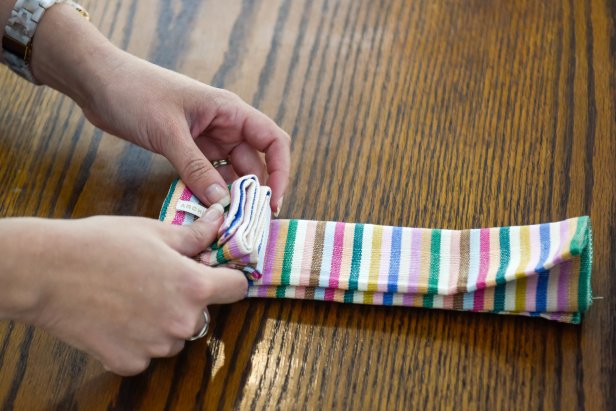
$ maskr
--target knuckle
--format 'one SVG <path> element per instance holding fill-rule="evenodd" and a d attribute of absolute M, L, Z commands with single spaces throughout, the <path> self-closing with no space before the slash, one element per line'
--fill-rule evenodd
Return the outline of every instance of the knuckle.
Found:
<path fill-rule="evenodd" d="M 282 133 L 283 137 L 282 138 L 284 142 L 287 146 L 290 146 L 292 142 L 292 140 L 290 136 L 287 132 L 283 131 Z"/>
<path fill-rule="evenodd" d="M 194 158 L 187 161 L 184 166 L 184 175 L 186 179 L 190 181 L 201 180 L 206 181 L 215 178 L 217 172 L 211 164 L 204 158 Z"/>
<path fill-rule="evenodd" d="M 186 295 L 189 300 L 200 305 L 202 305 L 211 299 L 214 291 L 211 283 L 203 273 L 204 272 L 198 269 L 192 272 L 184 278 L 184 284 L 186 284 Z"/>
<path fill-rule="evenodd" d="M 232 103 L 236 103 L 243 102 L 243 100 L 240 96 L 233 92 L 225 89 L 224 91 L 223 89 L 223 97 L 227 102 Z"/>
<path fill-rule="evenodd" d="M 145 370 L 148 366 L 150 362 L 149 358 L 132 358 L 129 360 L 113 359 L 109 361 L 104 363 L 104 367 L 108 370 L 117 374 L 121 376 L 132 376 L 140 373 Z"/>
<path fill-rule="evenodd" d="M 238 288 L 238 294 L 239 298 L 243 298 L 247 295 L 248 291 L 248 282 L 242 275 L 242 277 L 238 279 L 238 285 L 237 290 Z"/>
<path fill-rule="evenodd" d="M 215 239 L 215 232 L 208 231 L 207 228 L 204 230 L 205 226 L 200 223 L 199 225 L 194 224 L 187 226 L 189 234 L 189 239 L 196 244 L 201 245 L 204 251 Z M 211 230 L 213 230 L 217 227 L 215 227 Z"/>
<path fill-rule="evenodd" d="M 230 106 L 236 105 L 238 103 L 243 101 L 238 95 L 228 90 L 224 89 L 217 89 L 214 98 L 215 104 L 220 108 L 226 108 Z"/>
<path fill-rule="evenodd" d="M 175 348 L 174 341 L 170 340 L 163 343 L 158 344 L 150 348 L 150 353 L 151 357 L 155 358 L 159 358 L 170 357 L 176 354 L 177 352 Z"/>
<path fill-rule="evenodd" d="M 195 331 L 196 326 L 198 319 L 196 315 L 184 315 L 178 317 L 173 323 L 170 328 L 170 332 L 173 337 L 185 340 L 193 336 Z"/>
<path fill-rule="evenodd" d="M 213 294 L 213 287 L 207 279 L 202 276 L 196 276 L 194 281 L 190 289 L 192 299 L 201 303 L 206 303 L 212 298 Z"/>
<path fill-rule="evenodd" d="M 143 357 L 145 358 L 142 358 L 134 359 L 131 365 L 131 370 L 134 374 L 132 375 L 140 373 L 146 369 L 147 369 L 150 363 L 150 358 Z"/>

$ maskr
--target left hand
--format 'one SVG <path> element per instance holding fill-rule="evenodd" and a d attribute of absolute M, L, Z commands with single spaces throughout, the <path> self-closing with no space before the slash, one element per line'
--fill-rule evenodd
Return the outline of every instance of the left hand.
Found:
<path fill-rule="evenodd" d="M 208 205 L 217 202 L 227 203 L 222 196 L 228 196 L 226 185 L 241 175 L 255 174 L 272 188 L 271 206 L 274 213 L 278 211 L 288 180 L 290 164 L 290 137 L 264 114 L 246 103 L 236 95 L 228 91 L 209 86 L 187 77 L 152 64 L 122 52 L 119 56 L 123 60 L 107 75 L 115 80 L 108 82 L 91 104 L 83 108 L 88 119 L 99 128 L 167 157 L 196 196 Z M 219 170 L 224 174 L 224 179 L 212 165 L 211 160 L 229 159 L 232 167 L 223 167 Z"/>
<path fill-rule="evenodd" d="M 207 205 L 219 202 L 224 205 L 230 200 L 227 185 L 239 175 L 254 173 L 272 188 L 271 208 L 275 213 L 279 210 L 288 181 L 290 166 L 290 138 L 275 122 L 228 91 L 212 87 L 182 75 L 147 62 L 115 47 L 93 26 L 67 6 L 60 4 L 49 9 L 40 23 L 33 43 L 32 58 L 33 73 L 38 80 L 70 96 L 79 104 L 90 121 L 99 128 L 167 157 L 196 196 Z M 233 167 L 220 168 L 225 178 L 212 166 L 211 160 L 229 159 Z"/>

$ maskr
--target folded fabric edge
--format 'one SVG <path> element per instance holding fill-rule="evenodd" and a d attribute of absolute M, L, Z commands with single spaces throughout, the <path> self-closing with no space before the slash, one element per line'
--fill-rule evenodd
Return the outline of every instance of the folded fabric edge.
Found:
<path fill-rule="evenodd" d="M 176 178 L 172 183 L 165 198 L 164 202 L 159 215 L 159 219 L 160 221 L 164 221 L 168 211 L 169 206 L 177 185 L 180 180 L 179 178 Z"/>
<path fill-rule="evenodd" d="M 592 303 L 592 298 L 591 275 L 592 271 L 593 249 L 592 224 L 589 216 L 580 217 L 585 220 L 585 228 L 583 231 L 584 235 L 582 249 L 580 256 L 580 274 L 578 286 L 578 297 L 579 311 L 583 313 L 589 308 Z"/>
<path fill-rule="evenodd" d="M 365 300 L 363 294 L 361 300 L 348 301 L 344 293 L 338 292 L 343 290 L 335 290 L 320 288 L 312 289 L 311 292 L 296 294 L 297 289 L 289 293 L 285 286 L 254 286 L 250 285 L 248 290 L 247 297 L 252 298 L 291 299 L 303 301 L 324 301 L 345 304 L 351 303 L 355 304 L 396 307 L 448 310 L 462 312 L 489 314 L 509 315 L 533 317 L 537 317 L 564 323 L 577 325 L 581 323 L 581 312 L 539 312 L 517 311 L 475 310 L 462 309 L 449 307 L 428 306 L 401 303 L 391 298 L 389 303 L 381 302 L 379 298 Z M 361 293 L 366 295 L 371 294 L 372 296 L 384 293 Z"/>

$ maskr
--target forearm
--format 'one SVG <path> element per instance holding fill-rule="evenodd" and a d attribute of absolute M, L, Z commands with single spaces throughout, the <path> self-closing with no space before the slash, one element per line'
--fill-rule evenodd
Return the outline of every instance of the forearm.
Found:
<path fill-rule="evenodd" d="M 115 57 L 123 53 L 113 45 L 88 20 L 84 18 L 70 6 L 65 4 L 57 4 L 47 10 L 38 26 L 33 39 L 31 62 L 30 66 L 34 76 L 38 81 L 55 89 L 67 95 L 77 102 L 81 107 L 86 107 L 97 90 L 100 91 L 109 77 L 106 73 L 113 69 L 114 61 L 121 61 Z M 3 29 L 7 22 L 15 0 L 0 0 L 0 23 Z"/>
<path fill-rule="evenodd" d="M 20 320 L 30 323 L 34 321 L 34 315 L 41 299 L 41 284 L 38 274 L 31 268 L 41 261 L 41 254 L 44 249 L 43 244 L 44 220 L 33 218 L 5 218 L 0 220 L 0 319 Z"/>

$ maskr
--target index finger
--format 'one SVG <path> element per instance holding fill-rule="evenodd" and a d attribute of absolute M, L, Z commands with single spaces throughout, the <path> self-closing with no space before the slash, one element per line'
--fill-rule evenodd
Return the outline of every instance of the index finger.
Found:
<path fill-rule="evenodd" d="M 243 124 L 242 133 L 247 143 L 259 151 L 265 153 L 266 168 L 269 176 L 267 183 L 272 188 L 272 195 L 270 204 L 273 211 L 277 212 L 281 201 L 288 184 L 290 169 L 290 152 L 291 140 L 288 134 L 278 127 L 275 122 L 268 117 L 263 113 L 248 105 L 249 111 Z"/>

